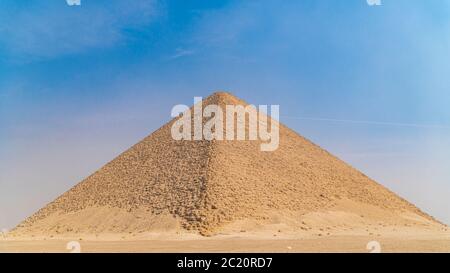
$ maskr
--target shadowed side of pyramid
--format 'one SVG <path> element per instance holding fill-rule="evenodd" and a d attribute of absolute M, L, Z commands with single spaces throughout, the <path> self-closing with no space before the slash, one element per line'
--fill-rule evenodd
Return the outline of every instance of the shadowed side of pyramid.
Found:
<path fill-rule="evenodd" d="M 345 218 L 366 217 L 358 223 L 366 221 L 382 222 L 394 225 L 412 222 L 436 223 L 431 217 L 353 168 L 281 124 L 279 148 L 272 152 L 260 151 L 261 140 L 219 140 L 205 141 L 174 140 L 171 136 L 171 129 L 174 119 L 138 143 L 19 225 L 14 232 L 19 233 L 66 233 L 143 232 L 155 230 L 180 229 L 209 234 L 217 233 L 228 229 L 233 231 L 274 224 L 282 224 L 294 232 L 304 228 L 303 217 L 317 217 L 311 214 L 332 211 L 345 213 Z M 248 105 L 244 102 L 228 93 L 218 92 L 205 99 L 203 105 Z"/>

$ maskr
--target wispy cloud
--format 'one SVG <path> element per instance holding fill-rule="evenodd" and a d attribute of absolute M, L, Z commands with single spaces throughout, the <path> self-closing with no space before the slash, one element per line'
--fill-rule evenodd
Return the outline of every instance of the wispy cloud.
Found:
<path fill-rule="evenodd" d="M 195 52 L 194 50 L 179 48 L 178 47 L 175 51 L 175 53 L 168 58 L 171 60 L 172 60 L 187 56 L 195 54 Z"/>
<path fill-rule="evenodd" d="M 125 40 L 125 29 L 148 24 L 157 13 L 155 0 L 122 1 L 117 0 L 83 2 L 82 6 L 69 6 L 63 1 L 41 1 L 23 5 L 9 1 L 1 2 L 0 7 L 0 45 L 12 58 L 45 58 L 81 52 L 90 49 L 111 47 Z"/>
<path fill-rule="evenodd" d="M 357 120 L 342 119 L 326 118 L 301 117 L 291 116 L 281 116 L 281 118 L 292 119 L 302 120 L 315 121 L 329 122 L 338 123 L 358 124 L 369 125 L 388 126 L 405 127 L 426 128 L 445 129 L 450 129 L 450 125 L 427 124 L 413 123 L 390 122 L 380 121 Z"/>

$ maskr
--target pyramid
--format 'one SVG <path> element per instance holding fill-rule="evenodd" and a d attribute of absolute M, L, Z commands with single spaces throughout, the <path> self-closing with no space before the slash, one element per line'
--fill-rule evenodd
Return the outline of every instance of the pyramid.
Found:
<path fill-rule="evenodd" d="M 280 139 L 278 149 L 272 152 L 260 151 L 261 141 L 249 140 L 236 141 L 230 140 L 174 140 L 171 136 L 171 127 L 177 117 L 126 151 L 17 226 L 13 234 L 76 234 L 125 233 L 179 230 L 206 235 L 218 234 L 227 230 L 249 230 L 271 225 L 287 227 L 294 232 L 310 228 L 304 220 L 307 216 L 316 215 L 316 222 L 325 221 L 323 225 L 336 226 L 339 219 L 348 225 L 355 221 L 396 225 L 424 223 L 437 224 L 435 220 L 392 192 L 280 123 Z M 226 92 L 217 92 L 205 99 L 202 105 L 247 105 L 247 103 Z M 331 217 L 328 212 L 338 212 Z"/>

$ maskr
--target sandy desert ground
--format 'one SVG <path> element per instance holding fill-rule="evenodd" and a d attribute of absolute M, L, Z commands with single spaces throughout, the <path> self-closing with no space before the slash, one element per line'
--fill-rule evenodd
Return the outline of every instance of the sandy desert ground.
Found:
<path fill-rule="evenodd" d="M 322 233 L 318 230 L 309 231 L 302 234 L 296 233 L 286 233 L 275 230 L 267 230 L 259 232 L 241 232 L 241 234 L 225 234 L 207 237 L 192 233 L 149 233 L 135 234 L 131 233 L 121 234 L 84 235 L 79 233 L 77 237 L 32 238 L 28 237 L 4 238 L 0 239 L 0 252 L 47 252 L 70 253 L 67 244 L 72 241 L 80 242 L 81 253 L 100 252 L 111 252 L 115 253 L 126 252 L 138 253 L 157 252 L 169 253 L 174 252 L 272 252 L 280 253 L 327 252 L 352 252 L 369 253 L 377 250 L 377 245 L 367 246 L 371 242 L 379 242 L 379 252 L 441 252 L 450 253 L 450 230 L 445 227 L 439 229 L 433 228 L 426 231 L 422 228 L 406 227 L 377 227 L 373 226 L 368 228 L 349 228 Z"/>
<path fill-rule="evenodd" d="M 366 247 L 368 243 L 375 240 L 380 244 L 380 252 L 450 252 L 450 238 L 445 239 L 439 238 L 391 238 L 387 237 L 377 238 L 365 236 L 331 236 L 326 238 L 306 239 L 265 239 L 261 240 L 255 239 L 233 238 L 223 239 L 225 238 L 198 240 L 144 240 L 134 241 L 130 240 L 114 241 L 80 241 L 81 253 L 100 252 L 111 252 L 115 253 L 126 252 L 150 252 L 162 252 L 166 253 L 175 252 L 272 252 L 280 253 L 313 252 L 352 252 L 369 253 L 372 251 Z M 30 252 L 71 253 L 67 248 L 68 240 L 54 240 L 35 240 L 23 241 L 17 240 L 0 242 L 0 252 Z"/>

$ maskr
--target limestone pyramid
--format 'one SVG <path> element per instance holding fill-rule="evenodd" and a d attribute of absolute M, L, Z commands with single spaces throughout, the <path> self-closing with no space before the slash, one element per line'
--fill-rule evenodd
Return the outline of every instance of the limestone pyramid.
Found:
<path fill-rule="evenodd" d="M 266 225 L 281 226 L 295 232 L 314 228 L 314 222 L 338 228 L 339 222 L 344 226 L 350 226 L 354 223 L 379 223 L 384 225 L 423 224 L 438 224 L 435 220 L 392 192 L 285 126 L 280 124 L 280 147 L 274 152 L 261 152 L 259 141 L 205 141 L 172 140 L 171 133 L 173 119 L 85 179 L 68 191 L 24 221 L 13 232 L 17 234 L 24 234 L 123 233 L 161 231 L 176 229 L 207 235 L 215 234 L 228 230 L 240 231 L 262 228 Z M 218 92 L 205 99 L 203 105 L 248 105 L 229 93 Z M 303 220 L 314 212 L 317 218 L 309 224 Z"/>

